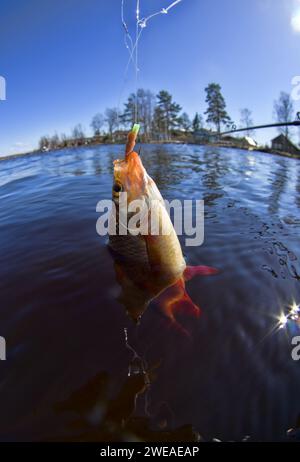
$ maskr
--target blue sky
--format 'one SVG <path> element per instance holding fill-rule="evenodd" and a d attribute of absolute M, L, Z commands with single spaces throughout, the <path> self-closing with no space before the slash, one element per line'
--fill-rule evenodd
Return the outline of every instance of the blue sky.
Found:
<path fill-rule="evenodd" d="M 120 0 L 0 0 L 0 73 L 7 81 L 7 101 L 0 101 L 0 155 L 29 150 L 36 146 L 41 134 L 69 133 L 75 124 L 82 123 L 88 133 L 91 118 L 97 112 L 118 104 L 120 93 L 124 85 L 123 100 L 134 87 L 134 74 L 132 70 L 124 82 L 124 73 L 128 57 L 124 44 L 124 35 L 120 19 Z M 241 107 L 249 107 L 253 112 L 254 122 L 261 123 L 272 122 L 273 102 L 281 90 L 292 92 L 291 79 L 300 74 L 300 0 L 183 0 L 167 14 L 156 17 L 144 30 L 139 49 L 140 61 L 139 86 L 153 90 L 167 89 L 192 117 L 196 111 L 203 113 L 206 109 L 204 88 L 211 81 L 219 82 L 222 86 L 230 116 L 238 125 Z M 141 0 L 141 15 L 145 16 L 170 4 L 172 0 Z M 134 27 L 135 0 L 125 0 L 125 11 L 129 26 Z M 267 141 L 274 135 L 275 131 L 263 131 L 256 137 L 261 141 Z M 300 112 L 300 100 L 294 106 Z M 299 9 L 299 22 L 294 16 Z"/>

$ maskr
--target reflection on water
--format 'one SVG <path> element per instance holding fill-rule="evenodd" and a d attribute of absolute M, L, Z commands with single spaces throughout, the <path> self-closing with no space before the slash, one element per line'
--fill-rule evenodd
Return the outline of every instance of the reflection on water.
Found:
<path fill-rule="evenodd" d="M 269 212 L 272 214 L 277 214 L 279 209 L 281 196 L 284 192 L 289 178 L 289 173 L 286 159 L 282 158 L 276 161 L 277 167 L 273 173 L 272 178 L 270 181 L 271 190 L 272 192 L 269 199 Z"/>
<path fill-rule="evenodd" d="M 69 413 L 75 419 L 70 422 L 68 441 L 94 441 L 117 442 L 126 441 L 169 442 L 176 441 L 187 442 L 200 441 L 200 436 L 189 424 L 176 429 L 168 430 L 170 414 L 167 407 L 163 403 L 155 416 L 149 416 L 147 409 L 147 393 L 155 376 L 155 368 L 147 370 L 136 370 L 126 378 L 117 392 L 112 393 L 112 380 L 105 371 L 99 373 L 80 389 L 72 393 L 70 397 L 64 401 L 54 406 L 57 413 Z M 144 401 L 143 416 L 135 415 L 140 400 Z M 65 438 L 52 436 L 51 440 L 64 440 Z"/>
<path fill-rule="evenodd" d="M 298 172 L 297 182 L 296 189 L 296 197 L 295 201 L 298 208 L 300 209 L 300 172 Z"/>
<path fill-rule="evenodd" d="M 205 244 L 199 248 L 182 247 L 189 265 L 211 265 L 221 270 L 218 276 L 193 280 L 187 283 L 187 289 L 193 301 L 203 309 L 200 319 L 180 317 L 192 333 L 189 339 L 170 327 L 155 303 L 134 289 L 136 306 L 130 302 L 131 318 L 124 309 L 130 287 L 120 285 L 120 268 L 107 249 L 107 239 L 96 235 L 96 205 L 99 200 L 111 198 L 112 161 L 123 154 L 123 146 L 114 145 L 63 151 L 17 158 L 0 162 L 0 234 L 1 254 L 0 277 L 1 300 L 0 313 L 0 335 L 6 337 L 8 361 L 0 363 L 0 434 L 2 440 L 90 440 L 143 439 L 148 441 L 197 440 L 200 434 L 206 439 L 241 440 L 246 434 L 260 440 L 278 440 L 295 423 L 300 410 L 299 386 L 300 376 L 299 364 L 291 360 L 290 330 L 271 333 L 283 308 L 294 300 L 300 301 L 300 244 L 299 239 L 300 207 L 300 163 L 296 160 L 243 151 L 178 145 L 142 145 L 141 154 L 145 165 L 166 199 L 205 199 Z M 142 320 L 137 324 L 131 319 L 139 317 L 139 309 L 144 306 Z M 134 274 L 140 279 L 144 272 L 136 267 Z"/>

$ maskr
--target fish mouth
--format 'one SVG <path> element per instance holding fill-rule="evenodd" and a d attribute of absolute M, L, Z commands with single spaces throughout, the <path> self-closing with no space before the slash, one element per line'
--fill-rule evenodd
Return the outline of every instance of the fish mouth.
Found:
<path fill-rule="evenodd" d="M 128 140 L 126 146 L 125 155 L 124 159 L 114 160 L 114 179 L 113 194 L 115 195 L 121 192 L 127 192 L 131 200 L 139 197 L 145 193 L 147 184 L 147 174 L 138 153 L 134 151 L 136 140 L 140 126 L 136 123 L 128 135 Z"/>
<path fill-rule="evenodd" d="M 147 175 L 144 167 L 138 153 L 134 151 L 127 154 L 125 159 L 119 160 L 114 161 L 114 175 L 115 183 L 114 187 L 121 187 L 122 191 L 129 193 L 135 196 L 137 196 L 145 192 Z"/>
<path fill-rule="evenodd" d="M 138 133 L 140 128 L 140 125 L 138 124 L 134 124 L 132 130 L 129 132 L 126 147 L 125 154 L 125 158 L 126 160 L 129 156 L 134 150 Z"/>

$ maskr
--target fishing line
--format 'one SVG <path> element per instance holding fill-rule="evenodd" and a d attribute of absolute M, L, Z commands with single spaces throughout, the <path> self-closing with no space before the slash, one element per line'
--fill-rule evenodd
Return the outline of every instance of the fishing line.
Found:
<path fill-rule="evenodd" d="M 134 348 L 130 345 L 128 337 L 128 329 L 124 327 L 125 345 L 126 347 L 133 355 L 131 362 L 129 366 L 128 372 L 128 376 L 131 376 L 132 374 L 132 369 L 131 364 L 136 360 L 138 360 L 140 363 L 142 373 L 146 376 L 147 375 L 146 371 L 148 366 L 146 361 L 140 356 Z"/>
<path fill-rule="evenodd" d="M 142 19 L 140 14 L 141 10 L 141 0 L 136 0 L 136 14 L 135 37 L 134 43 L 125 18 L 124 10 L 125 12 L 125 0 L 121 0 L 121 21 L 125 32 L 125 36 L 124 40 L 125 46 L 129 53 L 129 59 L 125 68 L 122 88 L 118 102 L 118 121 L 119 119 L 119 112 L 122 97 L 125 89 L 126 81 L 130 65 L 132 62 L 135 73 L 135 99 L 134 120 L 136 124 L 138 120 L 138 71 L 139 73 L 138 62 L 139 52 L 138 48 L 140 39 L 143 31 L 147 26 L 148 22 L 155 17 L 159 15 L 166 14 L 177 5 L 183 1 L 181 0 L 176 0 L 166 7 Z"/>
<path fill-rule="evenodd" d="M 160 10 L 159 11 L 141 19 L 140 14 L 140 1 L 142 0 L 137 0 L 136 9 L 136 35 L 134 44 L 127 24 L 125 20 L 124 10 L 125 8 L 125 0 L 121 0 L 121 19 L 125 33 L 125 45 L 129 52 L 129 62 L 126 66 L 126 72 L 131 61 L 133 63 L 135 71 L 138 70 L 137 60 L 138 50 L 137 51 L 140 38 L 144 28 L 146 28 L 149 21 L 156 16 L 164 14 L 168 14 L 170 10 L 183 0 L 177 0 L 172 3 L 167 7 Z M 135 60 L 133 59 L 134 53 L 136 53 L 136 57 Z M 128 38 L 130 45 L 126 42 Z"/>
<path fill-rule="evenodd" d="M 140 13 L 140 0 L 137 0 L 136 13 L 136 38 L 135 59 L 135 94 L 136 92 L 135 101 L 135 125 L 138 121 L 138 106 L 137 102 L 138 94 L 138 51 L 139 29 Z"/>
<path fill-rule="evenodd" d="M 133 356 L 128 368 L 128 377 L 132 376 L 132 375 L 136 374 L 136 369 L 132 365 L 137 359 L 140 363 L 140 365 L 138 373 L 142 373 L 144 377 L 144 384 L 146 388 L 143 394 L 144 396 L 144 410 L 146 417 L 150 417 L 151 415 L 148 409 L 149 409 L 150 401 L 149 397 L 151 382 L 150 378 L 147 371 L 149 367 L 146 360 L 140 356 L 134 348 L 130 345 L 128 338 L 128 329 L 124 327 L 125 344 L 126 348 L 133 354 Z M 135 395 L 134 403 L 135 403 L 134 407 L 136 410 L 136 406 L 139 393 Z"/>
<path fill-rule="evenodd" d="M 167 8 L 163 8 L 159 11 L 150 15 L 146 18 L 140 19 L 140 0 L 137 0 L 136 5 L 136 16 L 135 39 L 134 43 L 127 24 L 125 20 L 124 12 L 125 0 L 121 0 L 121 21 L 125 32 L 125 36 L 124 40 L 125 46 L 129 53 L 129 59 L 126 66 L 123 80 L 123 84 L 118 102 L 118 123 L 119 121 L 119 117 L 121 98 L 122 98 L 131 61 L 133 65 L 135 73 L 135 112 L 134 119 L 136 124 L 138 120 L 138 74 L 139 70 L 138 65 L 139 50 L 138 49 L 139 42 L 143 31 L 146 27 L 148 22 L 154 17 L 163 14 L 165 14 L 183 0 L 176 0 L 170 4 Z M 136 359 L 140 361 L 142 372 L 146 378 L 147 362 L 139 356 L 137 352 L 130 344 L 128 338 L 128 332 L 127 328 L 124 328 L 125 344 L 126 348 L 133 354 L 132 362 Z M 146 392 L 145 401 L 145 406 L 146 414 L 148 414 L 147 410 L 149 405 L 148 399 L 148 395 Z M 129 365 L 128 375 L 131 376 L 131 368 Z M 145 384 L 149 386 L 150 382 L 146 381 Z M 124 226 L 122 222 L 118 225 Z"/>
<path fill-rule="evenodd" d="M 135 66 L 135 64 L 133 58 L 133 48 L 134 50 L 133 40 L 129 31 L 127 24 L 125 20 L 124 10 L 124 6 L 125 0 L 121 0 L 121 20 L 123 28 L 125 32 L 124 41 L 125 46 L 129 53 L 129 59 L 125 68 L 123 79 L 123 83 L 120 91 L 117 106 L 117 115 L 118 125 L 119 127 L 120 115 L 120 110 L 121 100 L 123 97 L 124 92 L 127 81 L 127 77 L 130 64 L 132 62 L 133 66 Z"/>
<path fill-rule="evenodd" d="M 131 59 L 134 65 L 134 63 L 133 58 L 131 53 L 133 49 L 133 41 L 128 28 L 127 24 L 125 20 L 124 13 L 124 4 L 125 0 L 121 0 L 121 20 L 123 27 L 125 31 L 125 35 L 124 40 L 126 49 L 128 49 L 130 57 L 129 62 L 130 63 Z M 127 71 L 128 64 L 126 67 L 126 73 Z M 128 42 L 129 40 L 129 44 Z"/>

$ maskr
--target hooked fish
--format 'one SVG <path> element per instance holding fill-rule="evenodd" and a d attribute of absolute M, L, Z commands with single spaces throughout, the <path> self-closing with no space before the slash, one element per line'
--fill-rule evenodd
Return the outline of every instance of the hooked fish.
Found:
<path fill-rule="evenodd" d="M 114 256 L 117 279 L 122 289 L 120 300 L 136 322 L 139 319 L 151 301 L 155 299 L 166 315 L 174 324 L 178 325 L 176 318 L 178 312 L 183 311 L 199 317 L 200 309 L 190 298 L 185 289 L 185 282 L 196 276 L 212 275 L 217 273 L 216 269 L 204 266 L 187 267 L 182 251 L 180 243 L 161 195 L 153 179 L 149 176 L 144 167 L 138 153 L 134 151 L 139 125 L 136 124 L 129 134 L 124 159 L 114 161 L 114 171 L 113 200 L 115 204 L 116 235 L 110 235 L 109 244 Z M 132 235 L 129 228 L 127 235 L 121 235 L 120 231 L 121 227 L 128 227 L 128 223 L 119 223 L 119 201 L 121 192 L 127 192 L 127 205 L 138 199 L 148 206 L 147 210 L 152 210 L 143 218 L 149 222 L 149 232 L 145 235 Z M 159 225 L 158 233 L 153 234 L 150 225 L 153 215 Z"/>

